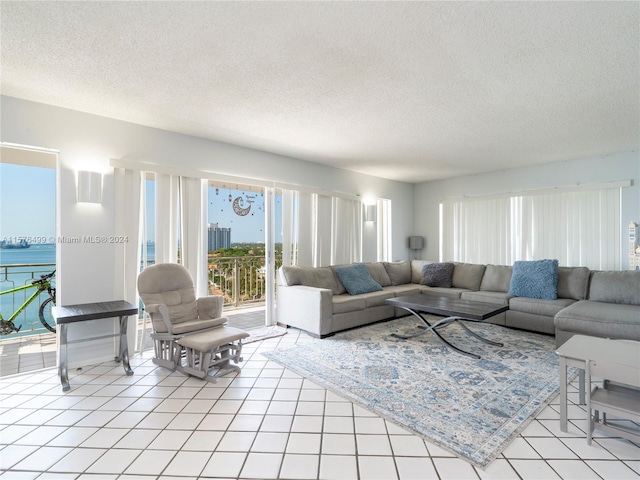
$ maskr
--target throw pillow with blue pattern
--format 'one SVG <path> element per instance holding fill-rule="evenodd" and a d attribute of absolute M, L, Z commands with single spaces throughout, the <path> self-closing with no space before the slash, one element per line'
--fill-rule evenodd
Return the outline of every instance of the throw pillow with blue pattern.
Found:
<path fill-rule="evenodd" d="M 518 261 L 514 262 L 510 284 L 509 295 L 548 300 L 552 300 L 557 299 L 558 267 L 558 259 L 545 259 L 534 261 Z"/>
<path fill-rule="evenodd" d="M 347 291 L 351 295 L 355 295 L 383 290 L 380 284 L 373 280 L 369 271 L 363 263 L 359 263 L 346 266 L 340 266 L 335 268 L 337 275 Z"/>

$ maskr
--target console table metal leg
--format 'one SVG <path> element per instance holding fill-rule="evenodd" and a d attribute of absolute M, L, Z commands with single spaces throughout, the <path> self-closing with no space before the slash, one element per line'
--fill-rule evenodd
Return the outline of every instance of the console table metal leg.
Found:
<path fill-rule="evenodd" d="M 130 366 L 129 359 L 128 351 L 127 330 L 128 317 L 120 316 L 119 319 L 120 327 L 119 350 L 119 356 L 115 359 L 118 361 L 122 361 L 123 365 L 126 375 L 133 375 L 133 371 Z"/>
<path fill-rule="evenodd" d="M 70 388 L 68 377 L 67 352 L 67 324 L 58 324 L 59 341 L 58 360 L 58 370 L 63 392 L 64 391 L 68 391 Z"/>

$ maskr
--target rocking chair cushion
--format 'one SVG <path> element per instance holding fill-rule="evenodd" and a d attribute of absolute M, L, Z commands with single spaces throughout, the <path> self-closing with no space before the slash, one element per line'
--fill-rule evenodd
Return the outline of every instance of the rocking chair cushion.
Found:
<path fill-rule="evenodd" d="M 173 333 L 177 335 L 186 334 L 193 332 L 200 331 L 205 329 L 209 329 L 222 326 L 226 324 L 228 320 L 227 317 L 219 317 L 221 318 L 209 319 L 205 319 L 201 320 L 199 319 L 185 322 L 177 324 L 173 326 Z"/>
<path fill-rule="evenodd" d="M 187 335 L 178 340 L 177 343 L 184 347 L 203 352 L 209 351 L 218 346 L 234 342 L 249 336 L 248 332 L 233 327 L 226 326 L 203 332 Z"/>

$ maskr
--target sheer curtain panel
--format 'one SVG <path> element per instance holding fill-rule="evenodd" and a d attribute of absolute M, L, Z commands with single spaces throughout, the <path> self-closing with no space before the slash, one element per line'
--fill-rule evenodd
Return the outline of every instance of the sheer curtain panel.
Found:
<path fill-rule="evenodd" d="M 339 197 L 333 197 L 332 202 L 332 223 L 331 246 L 331 265 L 346 264 L 362 260 L 362 202 L 357 200 L 351 200 Z"/>
<path fill-rule="evenodd" d="M 506 265 L 510 265 L 517 260 L 532 260 L 548 258 L 555 258 L 563 266 L 583 266 L 600 270 L 616 270 L 621 268 L 621 251 L 620 186 L 595 188 L 577 188 L 560 191 L 507 195 L 489 198 L 478 198 L 443 201 L 440 206 L 440 216 L 441 260 Z"/>
<path fill-rule="evenodd" d="M 155 263 L 177 263 L 179 220 L 179 206 L 180 202 L 179 193 L 179 177 L 174 175 L 162 174 L 155 174 L 156 189 L 155 210 Z"/>
<path fill-rule="evenodd" d="M 115 228 L 115 235 L 128 241 L 115 244 L 114 287 L 114 294 L 116 298 L 120 298 L 133 304 L 138 305 L 137 286 L 137 278 L 140 271 L 141 261 L 141 252 L 142 206 L 141 198 L 144 194 L 144 172 L 120 168 L 114 168 Z M 135 346 L 136 326 L 137 317 L 133 316 L 128 319 L 128 343 Z"/>
<path fill-rule="evenodd" d="M 181 209 L 181 262 L 189 271 L 193 279 L 197 296 L 204 296 L 208 295 L 207 258 L 207 190 L 208 184 L 207 180 L 187 177 L 180 177 Z"/>

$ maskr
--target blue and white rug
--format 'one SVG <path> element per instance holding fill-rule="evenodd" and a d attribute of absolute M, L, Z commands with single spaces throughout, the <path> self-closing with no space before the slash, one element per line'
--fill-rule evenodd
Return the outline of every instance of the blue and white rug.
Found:
<path fill-rule="evenodd" d="M 485 468 L 549 402 L 559 390 L 559 366 L 553 337 L 510 329 L 492 324 L 468 324 L 471 329 L 487 338 L 504 343 L 504 348 L 488 345 L 467 334 L 457 323 L 440 330 L 444 337 L 458 347 L 479 354 L 482 358 L 478 360 L 451 351 L 430 333 L 407 340 L 392 337 L 391 333 L 406 333 L 416 328 L 417 321 L 406 317 L 352 330 L 331 337 L 262 354 L 274 361 L 444 448 L 480 468 Z"/>

